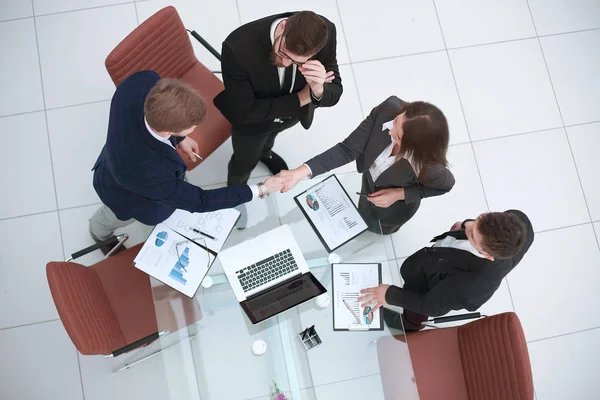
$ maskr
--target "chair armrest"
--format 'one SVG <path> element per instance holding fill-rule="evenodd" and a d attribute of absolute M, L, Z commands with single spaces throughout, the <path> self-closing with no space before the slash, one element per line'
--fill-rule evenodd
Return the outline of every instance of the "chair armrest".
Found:
<path fill-rule="evenodd" d="M 160 334 L 159 332 L 155 332 L 130 344 L 116 350 L 111 353 L 112 356 L 115 357 L 133 350 L 139 347 L 149 344 L 159 338 Z"/>
<path fill-rule="evenodd" d="M 221 61 L 221 55 L 204 39 L 195 31 L 192 31 L 188 29 L 186 30 L 198 41 L 214 56 L 220 61 Z"/>
<path fill-rule="evenodd" d="M 129 238 L 129 234 L 123 234 L 116 236 L 115 234 L 107 239 L 85 248 L 72 254 L 71 257 L 66 260 L 67 262 L 72 261 L 91 252 L 101 248 L 112 243 L 118 242 L 113 248 L 107 255 L 106 257 L 108 257 L 114 253 L 116 249 L 123 245 L 125 241 Z"/>
<path fill-rule="evenodd" d="M 458 321 L 463 320 L 481 318 L 482 315 L 478 312 L 473 312 L 475 313 L 469 313 L 449 316 L 441 317 L 437 317 L 427 321 L 428 322 L 432 322 L 436 324 L 443 323 Z"/>

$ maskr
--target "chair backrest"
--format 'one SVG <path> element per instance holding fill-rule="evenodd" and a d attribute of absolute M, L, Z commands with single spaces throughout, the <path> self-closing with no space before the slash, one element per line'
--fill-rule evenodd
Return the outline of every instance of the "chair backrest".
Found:
<path fill-rule="evenodd" d="M 143 70 L 152 70 L 157 72 L 161 77 L 180 78 L 199 62 L 195 56 L 188 34 L 175 8 L 170 6 L 159 11 L 141 24 L 124 39 L 119 44 L 107 57 L 105 63 L 107 70 L 116 86 L 132 73 Z"/>
<path fill-rule="evenodd" d="M 78 351 L 83 355 L 102 354 L 110 354 L 113 350 L 123 347 L 126 343 L 116 318 L 99 279 L 94 269 L 85 267 L 79 264 L 71 262 L 49 262 L 46 268 L 47 277 L 52 296 L 62 322 L 68 334 Z"/>
<path fill-rule="evenodd" d="M 223 83 L 196 58 L 187 32 L 175 8 L 169 5 L 146 20 L 132 32 L 110 53 L 105 62 L 106 67 L 113 81 L 117 85 L 132 73 L 143 70 L 152 70 L 157 72 L 161 77 L 176 78 L 188 84 L 205 98 L 207 107 L 207 113 L 205 121 L 196 128 L 189 136 L 197 142 L 200 148 L 200 155 L 205 159 L 231 136 L 231 125 L 214 105 L 213 100 L 224 88 Z M 179 151 L 189 170 L 198 166 L 202 161 L 191 162 L 183 153 Z"/>
<path fill-rule="evenodd" d="M 501 400 L 505 399 L 518 400 L 533 400 L 534 394 L 532 372 L 525 336 L 520 321 L 515 313 L 510 312 L 489 317 L 458 327 L 458 341 L 461 355 L 462 365 L 469 400 Z"/>

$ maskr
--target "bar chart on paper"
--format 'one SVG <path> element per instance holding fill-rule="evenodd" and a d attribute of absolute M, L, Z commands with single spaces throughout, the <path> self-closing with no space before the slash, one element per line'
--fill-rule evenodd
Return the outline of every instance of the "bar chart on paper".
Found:
<path fill-rule="evenodd" d="M 189 266 L 189 247 L 185 247 L 185 249 L 182 253 L 179 260 L 175 264 L 168 275 L 183 285 L 187 284 L 187 280 L 184 278 L 184 274 Z"/>

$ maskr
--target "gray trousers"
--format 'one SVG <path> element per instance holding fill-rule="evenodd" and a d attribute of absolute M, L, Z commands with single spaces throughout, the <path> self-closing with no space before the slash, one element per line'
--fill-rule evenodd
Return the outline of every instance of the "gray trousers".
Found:
<path fill-rule="evenodd" d="M 89 232 L 94 239 L 101 241 L 106 239 L 113 235 L 115 230 L 129 225 L 136 221 L 133 218 L 126 221 L 119 220 L 115 215 L 110 208 L 103 204 L 92 216 L 89 221 Z"/>

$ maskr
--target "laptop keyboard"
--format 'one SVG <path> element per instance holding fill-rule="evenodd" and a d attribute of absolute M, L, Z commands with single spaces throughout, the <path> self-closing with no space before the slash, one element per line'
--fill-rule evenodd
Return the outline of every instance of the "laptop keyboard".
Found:
<path fill-rule="evenodd" d="M 245 293 L 285 275 L 295 270 L 298 270 L 298 266 L 295 261 L 289 249 L 283 251 L 240 270 L 236 271 L 236 275 Z"/>

